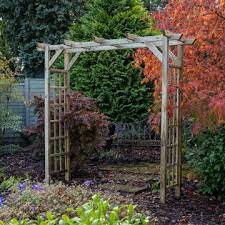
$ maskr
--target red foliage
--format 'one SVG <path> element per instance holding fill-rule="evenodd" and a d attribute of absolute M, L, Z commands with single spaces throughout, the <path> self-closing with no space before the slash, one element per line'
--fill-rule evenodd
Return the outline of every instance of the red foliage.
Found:
<path fill-rule="evenodd" d="M 171 0 L 164 10 L 156 13 L 152 16 L 155 18 L 158 28 L 165 30 L 169 30 L 176 33 L 181 33 L 186 37 L 193 37 L 198 40 L 194 46 L 185 46 L 184 65 L 184 79 L 181 85 L 183 92 L 183 98 L 182 107 L 184 118 L 194 118 L 195 124 L 195 131 L 207 127 L 212 128 L 221 124 L 225 121 L 225 60 L 225 0 Z M 155 84 L 155 94 L 154 92 L 155 102 L 152 111 L 156 114 L 160 112 L 161 75 L 159 71 L 161 71 L 161 64 L 150 52 L 144 49 L 139 49 L 136 54 L 136 58 L 138 65 L 144 64 L 144 73 L 145 77 L 143 82 L 147 82 L 152 79 Z"/>
<path fill-rule="evenodd" d="M 90 98 L 85 96 L 79 92 L 72 92 L 69 94 L 70 110 L 62 118 L 62 127 L 64 122 L 69 129 L 70 134 L 71 150 L 71 155 L 73 159 L 73 167 L 81 167 L 86 158 L 105 146 L 106 142 L 109 137 L 109 123 L 106 116 L 101 113 L 94 100 Z M 44 149 L 44 98 L 35 96 L 34 101 L 34 107 L 38 120 L 36 127 L 27 130 L 27 135 L 35 137 L 35 141 L 33 146 L 34 154 L 35 155 Z M 50 114 L 52 115 L 54 111 L 53 105 L 50 109 Z M 56 98 L 56 103 L 58 100 Z"/>

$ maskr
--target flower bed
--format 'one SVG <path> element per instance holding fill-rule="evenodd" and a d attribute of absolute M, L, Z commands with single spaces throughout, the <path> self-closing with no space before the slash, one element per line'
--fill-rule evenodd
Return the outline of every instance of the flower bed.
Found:
<path fill-rule="evenodd" d="M 115 225 L 119 224 L 124 225 L 145 225 L 149 224 L 149 220 L 141 214 L 135 213 L 135 206 L 131 205 L 123 206 L 118 206 L 114 207 L 110 204 L 108 200 L 101 199 L 99 194 L 97 194 L 92 197 L 90 201 L 75 209 L 71 208 L 68 208 L 65 213 L 61 216 L 56 216 L 49 211 L 45 214 L 40 215 L 36 219 L 32 220 L 26 219 L 13 219 L 8 222 L 0 222 L 0 224 L 18 225 L 21 224 L 25 225 L 38 224 L 42 225 L 46 224 L 53 225 L 57 224 L 62 225 L 87 225 L 91 224 L 102 225 Z"/>
<path fill-rule="evenodd" d="M 2 193 L 0 199 L 0 220 L 9 221 L 10 219 L 15 217 L 19 219 L 25 218 L 26 219 L 35 219 L 39 215 L 45 214 L 47 211 L 51 211 L 56 217 L 59 217 L 66 213 L 68 208 L 75 208 L 79 207 L 83 204 L 90 200 L 94 193 L 94 191 L 91 191 L 86 184 L 80 186 L 78 185 L 71 185 L 69 186 L 62 183 L 58 183 L 49 185 L 42 183 L 33 183 L 28 180 L 22 181 L 16 181 L 16 179 L 10 178 L 10 183 L 7 179 L 2 183 L 5 189 L 0 189 Z M 113 193 L 113 195 L 105 193 L 101 194 L 106 198 L 110 198 L 113 204 L 119 204 L 128 203 L 129 201 L 120 195 Z"/>

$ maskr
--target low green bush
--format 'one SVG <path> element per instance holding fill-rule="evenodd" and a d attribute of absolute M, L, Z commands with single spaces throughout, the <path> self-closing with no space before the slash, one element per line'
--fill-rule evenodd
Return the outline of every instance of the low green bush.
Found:
<path fill-rule="evenodd" d="M 199 178 L 200 190 L 203 194 L 209 195 L 213 195 L 219 198 L 224 198 L 225 196 L 225 162 L 225 125 L 224 125 L 214 131 L 206 130 L 200 134 L 187 138 L 186 139 L 186 151 L 185 151 L 188 162 L 197 174 Z"/>
<path fill-rule="evenodd" d="M 0 146 L 0 157 L 5 156 L 12 155 L 22 150 L 23 149 L 19 146 L 14 144 L 10 144 L 6 145 Z"/>
<path fill-rule="evenodd" d="M 3 181 L 0 184 L 0 193 L 3 193 L 8 192 L 13 190 L 18 186 L 21 181 L 21 180 L 22 179 L 18 178 L 12 176 L 8 178 L 4 177 Z"/>
<path fill-rule="evenodd" d="M 49 210 L 45 215 L 39 216 L 34 220 L 26 220 L 28 219 L 21 220 L 17 219 L 13 219 L 9 222 L 1 222 L 1 224 L 16 225 L 26 225 L 30 224 L 45 225 L 57 225 L 55 224 L 64 225 L 132 225 L 145 225 L 149 224 L 149 220 L 144 216 L 135 212 L 135 206 L 131 205 L 123 206 L 118 206 L 114 207 L 110 204 L 108 200 L 101 199 L 99 194 L 93 196 L 89 202 L 84 204 L 80 207 L 77 207 L 75 210 L 72 208 L 67 209 L 67 213 L 60 217 L 54 216 Z M 68 215 L 75 214 L 72 216 Z"/>

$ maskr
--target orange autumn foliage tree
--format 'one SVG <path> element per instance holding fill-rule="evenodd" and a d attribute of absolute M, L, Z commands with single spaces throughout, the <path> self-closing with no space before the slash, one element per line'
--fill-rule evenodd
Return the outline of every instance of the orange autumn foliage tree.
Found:
<path fill-rule="evenodd" d="M 183 92 L 182 111 L 184 118 L 190 118 L 194 119 L 194 131 L 196 132 L 203 128 L 213 128 L 225 122 L 225 0 L 171 0 L 164 10 L 158 12 L 153 15 L 156 21 L 158 29 L 169 30 L 176 33 L 181 33 L 186 37 L 194 37 L 198 41 L 192 46 L 186 46 L 184 56 L 184 78 L 182 83 L 180 84 Z M 136 54 L 136 61 L 138 66 L 144 66 L 144 77 L 143 82 L 155 81 L 155 91 L 154 95 L 155 101 L 151 111 L 155 116 L 155 120 L 159 121 L 159 114 L 161 105 L 160 93 L 161 95 L 161 64 L 147 49 L 139 49 Z"/>

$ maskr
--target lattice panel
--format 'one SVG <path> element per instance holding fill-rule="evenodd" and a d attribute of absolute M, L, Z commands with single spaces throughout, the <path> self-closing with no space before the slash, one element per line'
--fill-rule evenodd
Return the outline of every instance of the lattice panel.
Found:
<path fill-rule="evenodd" d="M 180 131 L 180 111 L 179 107 L 180 103 L 180 84 L 179 86 L 181 69 L 182 68 L 172 65 L 169 66 L 168 81 L 168 106 L 169 104 L 168 111 L 168 131 L 166 165 L 166 186 L 168 187 L 177 186 L 179 183 L 179 165 L 180 153 L 179 149 L 180 147 L 179 139 Z"/>
<path fill-rule="evenodd" d="M 50 108 L 49 114 L 50 118 L 49 131 L 49 142 L 50 140 L 49 147 L 50 145 L 49 154 L 49 169 L 50 175 L 57 173 L 66 172 L 67 168 L 67 154 L 69 151 L 69 143 L 68 130 L 65 123 L 62 119 L 65 115 L 68 109 L 68 89 L 66 80 L 67 78 L 67 73 L 64 71 L 60 72 L 59 71 L 50 73 L 50 85 L 49 89 L 50 93 L 49 100 L 49 110 Z"/>

